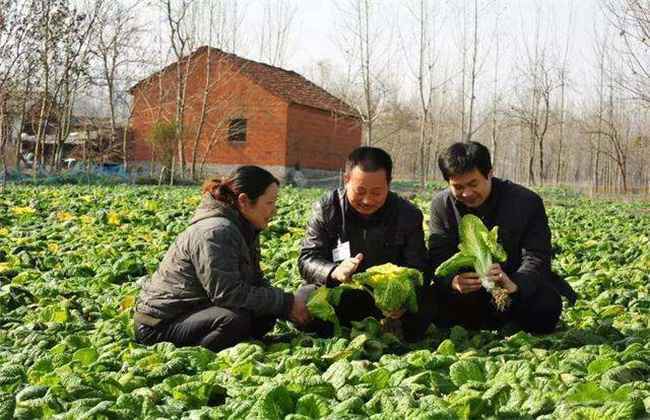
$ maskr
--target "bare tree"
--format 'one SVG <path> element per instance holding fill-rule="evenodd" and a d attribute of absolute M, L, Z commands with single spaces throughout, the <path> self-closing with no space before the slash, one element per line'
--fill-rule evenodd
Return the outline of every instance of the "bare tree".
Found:
<path fill-rule="evenodd" d="M 554 68 L 549 57 L 545 44 L 540 36 L 541 24 L 541 13 L 539 8 L 537 12 L 535 35 L 532 48 L 525 42 L 525 55 L 522 59 L 522 66 L 519 70 L 521 80 L 518 89 L 520 93 L 515 103 L 510 106 L 509 116 L 527 129 L 530 141 L 529 145 L 528 168 L 528 183 L 535 184 L 535 174 L 534 167 L 536 154 L 538 157 L 538 173 L 540 182 L 544 183 L 547 178 L 545 159 L 545 141 L 552 121 L 551 117 L 553 113 L 551 95 L 559 86 Z"/>
<path fill-rule="evenodd" d="M 7 144 L 11 141 L 12 133 L 9 114 L 10 110 L 9 104 L 18 96 L 19 86 L 22 80 L 26 78 L 24 72 L 27 63 L 25 42 L 29 32 L 30 17 L 26 3 L 15 0 L 0 0 L 0 136 L 0 156 L 2 167 L 2 184 L 4 188 L 8 170 L 6 153 L 7 149 Z M 16 143 L 16 150 L 20 149 L 19 139 Z"/>
<path fill-rule="evenodd" d="M 481 41 L 486 38 L 480 36 L 480 23 L 493 7 L 495 3 L 491 1 L 480 2 L 476 0 L 471 1 L 471 14 L 468 13 L 468 5 L 467 0 L 463 0 L 460 7 L 455 12 L 461 21 L 456 25 L 459 30 L 458 50 L 460 54 L 459 75 L 459 88 L 458 99 L 460 109 L 458 115 L 458 139 L 464 142 L 471 141 L 473 137 L 487 121 L 476 123 L 478 113 L 477 97 L 479 77 L 487 55 L 491 49 L 485 48 L 486 53 L 481 54 Z"/>
<path fill-rule="evenodd" d="M 365 131 L 365 142 L 368 146 L 373 144 L 373 125 L 381 113 L 388 90 L 386 81 L 391 63 L 391 57 L 390 50 L 392 42 L 392 33 L 393 25 L 379 14 L 380 2 L 376 0 L 345 0 L 337 3 L 340 16 L 339 22 L 342 26 L 340 32 L 340 43 L 345 54 L 355 61 L 361 84 L 359 101 L 352 101 L 361 116 Z"/>
<path fill-rule="evenodd" d="M 628 179 L 627 174 L 629 155 L 629 150 L 628 143 L 630 139 L 629 125 L 624 122 L 621 123 L 609 118 L 601 119 L 596 123 L 602 128 L 599 130 L 587 130 L 588 134 L 595 134 L 603 137 L 608 147 L 602 147 L 597 150 L 610 159 L 615 164 L 621 180 L 621 184 L 623 192 L 628 192 Z"/>
<path fill-rule="evenodd" d="M 219 134 L 223 134 L 223 121 L 216 122 L 218 128 L 213 126 L 215 121 L 207 122 L 209 114 L 215 112 L 215 105 L 210 105 L 209 93 L 227 84 L 243 70 L 229 67 L 223 54 L 214 52 L 209 47 L 206 52 L 204 71 L 204 85 L 201 93 L 200 108 L 192 142 L 191 154 L 190 177 L 195 180 L 198 175 L 197 169 L 204 167 L 207 154 L 212 148 L 215 139 L 221 138 Z M 217 47 L 225 48 L 236 47 L 235 43 L 223 35 L 228 29 L 239 25 L 244 15 L 238 10 L 236 2 L 208 2 L 203 9 L 203 14 L 207 19 L 202 26 L 206 32 L 203 36 L 209 46 L 216 42 Z M 276 10 L 271 4 L 266 4 L 267 12 L 271 14 L 277 27 L 269 23 L 261 32 L 279 43 L 274 44 L 276 61 L 283 57 L 287 50 L 287 43 L 295 10 L 286 2 L 278 5 Z M 208 134 L 209 140 L 203 153 L 204 158 L 199 168 L 197 166 L 201 142 L 207 129 L 213 131 Z M 228 108 L 227 103 L 232 102 L 233 97 L 226 101 L 222 101 L 221 106 Z M 279 66 L 281 62 L 271 63 Z M 274 35 L 273 28 L 278 31 Z M 267 42 L 267 47 L 272 47 Z M 223 71 L 226 67 L 229 71 Z"/>
<path fill-rule="evenodd" d="M 500 100 L 499 85 L 499 80 L 501 36 L 500 19 L 501 14 L 498 10 L 495 17 L 495 26 L 494 31 L 495 45 L 494 49 L 495 53 L 494 64 L 493 90 L 492 95 L 491 124 L 491 130 L 490 134 L 491 146 L 492 151 L 491 156 L 494 164 L 497 157 L 498 149 L 498 139 L 499 129 L 498 112 Z"/>
<path fill-rule="evenodd" d="M 53 166 L 57 165 L 57 154 L 60 158 L 62 143 L 66 139 L 74 97 L 80 81 L 87 71 L 87 43 L 90 34 L 94 28 L 94 24 L 101 1 L 90 4 L 88 10 L 81 10 L 72 6 L 68 0 L 47 1 L 43 0 L 30 0 L 29 5 L 29 12 L 32 17 L 32 25 L 29 32 L 30 49 L 36 59 L 37 65 L 36 69 L 40 82 L 40 107 L 36 121 L 35 156 L 32 169 L 35 177 L 37 164 L 44 166 L 46 162 L 45 147 L 46 130 L 52 116 L 58 118 L 59 127 L 55 135 L 56 139 L 55 150 L 51 156 Z"/>
<path fill-rule="evenodd" d="M 204 68 L 207 75 L 201 95 L 203 104 L 200 114 L 200 120 L 194 130 L 186 126 L 186 107 L 189 100 L 187 91 L 188 77 L 196 71 L 199 64 L 195 62 L 193 52 L 200 41 L 209 45 L 214 42 L 217 46 L 234 52 L 241 47 L 242 41 L 239 32 L 244 16 L 239 2 L 199 0 L 160 0 L 168 31 L 167 35 L 173 57 L 177 63 L 174 67 L 176 73 L 175 88 L 175 121 L 177 152 L 172 162 L 170 183 L 173 183 L 174 167 L 178 164 L 180 177 L 185 177 L 187 157 L 186 142 L 190 133 L 194 133 L 190 145 L 194 146 L 190 158 L 190 177 L 196 177 L 197 146 L 203 132 L 206 113 L 207 96 L 215 82 L 212 70 L 212 57 L 210 52 Z M 283 44 L 278 47 L 278 58 L 286 52 L 292 17 L 291 9 L 287 9 L 287 15 L 277 15 L 278 31 L 283 32 L 276 39 Z M 273 11 L 272 5 L 269 3 L 269 10 Z M 289 20 L 282 20 L 283 16 Z"/>
<path fill-rule="evenodd" d="M 627 74 L 619 79 L 620 86 L 637 98 L 650 104 L 650 57 L 648 53 L 650 49 L 650 3 L 642 0 L 604 0 L 604 9 L 609 18 L 611 23 L 616 29 L 622 41 L 622 46 L 618 49 L 619 55 L 627 69 Z"/>
<path fill-rule="evenodd" d="M 592 146 L 593 154 L 592 188 L 597 191 L 599 189 L 601 181 L 600 177 L 601 165 L 601 161 L 602 126 L 604 119 L 605 97 L 606 92 L 605 87 L 606 77 L 607 79 L 606 68 L 611 58 L 609 52 L 609 34 L 606 30 L 603 34 L 595 32 L 594 41 L 594 52 L 596 57 L 597 75 L 597 80 L 598 104 L 595 118 L 596 122 L 595 133 L 595 145 Z M 590 135 L 589 140 L 591 144 L 594 141 Z"/>
<path fill-rule="evenodd" d="M 557 157 L 555 184 L 560 182 L 562 172 L 563 150 L 563 146 L 565 134 L 566 116 L 566 88 L 568 76 L 568 68 L 567 64 L 572 36 L 570 36 L 573 23 L 573 14 L 574 10 L 571 6 L 568 22 L 568 28 L 563 55 L 559 71 L 560 94 L 559 137 L 559 141 Z"/>
<path fill-rule="evenodd" d="M 89 41 L 97 27 L 97 20 L 103 5 L 103 0 L 94 0 L 94 2 L 86 4 L 86 10 L 70 9 L 67 23 L 75 26 L 66 28 L 69 34 L 62 44 L 63 51 L 62 55 L 63 59 L 60 68 L 60 76 L 58 84 L 60 88 L 60 99 L 55 97 L 55 101 L 62 105 L 58 120 L 60 126 L 57 132 L 55 149 L 52 155 L 52 162 L 51 167 L 58 170 L 62 161 L 64 145 L 70 132 L 70 126 L 75 99 L 81 90 L 87 86 L 89 81 L 89 66 L 90 56 Z"/>
<path fill-rule="evenodd" d="M 29 10 L 26 3 L 15 0 L 0 0 L 0 42 L 0 92 L 4 91 L 6 86 L 9 81 L 19 76 L 18 70 L 25 55 L 26 39 L 28 35 L 30 19 Z"/>
<path fill-rule="evenodd" d="M 478 20 L 479 22 L 478 13 L 479 15 L 478 6 L 478 0 L 474 0 L 473 17 L 473 31 L 472 54 L 470 77 L 470 97 L 469 112 L 467 126 L 467 131 L 464 140 L 468 142 L 472 140 L 473 130 L 474 111 L 476 99 L 476 89 L 477 67 L 477 59 L 479 39 L 478 36 Z"/>
<path fill-rule="evenodd" d="M 286 65 L 287 55 L 289 53 L 292 35 L 293 22 L 297 14 L 297 7 L 293 5 L 290 0 L 263 0 L 263 17 L 259 34 L 259 56 L 262 61 L 275 66 L 282 67 Z"/>
<path fill-rule="evenodd" d="M 603 90 L 599 94 L 600 99 L 598 109 L 594 117 L 586 121 L 584 129 L 591 138 L 595 137 L 597 142 L 591 146 L 596 148 L 596 152 L 608 158 L 610 163 L 614 165 L 623 192 L 628 192 L 628 165 L 632 140 L 632 117 L 634 113 L 634 103 L 624 100 L 622 93 L 618 91 L 622 89 L 620 80 L 615 80 L 621 73 L 616 70 L 616 64 L 612 60 L 604 61 L 609 58 L 605 54 L 601 58 L 600 69 L 606 79 L 607 85 L 600 85 Z M 607 45 L 605 37 L 605 43 L 598 46 Z M 604 70 L 607 65 L 608 69 Z"/>
<path fill-rule="evenodd" d="M 136 6 L 126 7 L 118 2 L 104 5 L 100 12 L 97 22 L 98 29 L 91 41 L 91 53 L 99 62 L 100 74 L 94 81 L 106 89 L 107 93 L 106 101 L 108 106 L 110 119 L 110 136 L 112 141 L 117 140 L 117 112 L 119 91 L 121 87 L 136 82 L 129 74 L 133 64 L 142 64 L 142 50 L 137 46 L 141 43 L 140 36 L 143 29 L 137 22 Z M 123 161 L 124 169 L 127 170 L 126 139 L 126 129 L 123 135 Z"/>
<path fill-rule="evenodd" d="M 436 7 L 436 3 L 428 0 L 420 0 L 407 7 L 411 18 L 405 25 L 411 29 L 411 37 L 402 40 L 402 49 L 406 57 L 406 61 L 417 84 L 416 92 L 419 111 L 419 131 L 417 159 L 413 160 L 417 163 L 420 185 L 424 187 L 429 176 L 430 154 L 432 139 L 432 126 L 431 115 L 436 91 L 449 82 L 449 80 L 439 81 L 436 77 L 440 71 L 438 67 L 438 52 L 436 48 L 436 35 L 438 28 L 436 20 L 441 13 Z M 414 57 L 410 56 L 410 51 L 414 51 Z M 417 48 L 412 48 L 413 44 Z"/>
<path fill-rule="evenodd" d="M 177 153 L 172 161 L 170 172 L 170 183 L 173 183 L 176 162 L 178 162 L 180 178 L 184 177 L 185 167 L 184 126 L 184 121 L 187 85 L 187 80 L 192 68 L 192 58 L 189 54 L 195 45 L 196 40 L 194 31 L 196 27 L 190 22 L 188 17 L 193 0 L 174 1 L 170 0 L 160 0 L 169 32 L 169 40 L 174 57 L 177 61 L 175 68 L 176 73 L 175 114 L 175 122 Z"/>
<path fill-rule="evenodd" d="M 537 148 L 539 154 L 538 167 L 539 180 L 543 183 L 547 180 L 545 163 L 544 144 L 552 121 L 551 116 L 553 112 L 551 105 L 551 94 L 559 86 L 554 79 L 552 71 L 542 63 L 538 63 L 538 65 L 532 68 L 532 86 L 525 90 L 525 94 L 519 100 L 519 104 L 511 105 L 509 115 L 527 128 L 531 143 L 530 148 L 528 171 L 528 183 L 535 184 L 534 162 Z"/>

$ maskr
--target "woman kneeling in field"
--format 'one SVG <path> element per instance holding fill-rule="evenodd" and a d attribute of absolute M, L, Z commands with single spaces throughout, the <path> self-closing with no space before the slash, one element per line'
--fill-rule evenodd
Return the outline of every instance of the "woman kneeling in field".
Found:
<path fill-rule="evenodd" d="M 275 212 L 279 181 L 269 172 L 256 166 L 242 166 L 222 181 L 215 179 L 207 181 L 203 187 L 203 198 L 191 221 L 191 225 L 177 237 L 154 274 L 146 280 L 138 297 L 134 319 L 136 340 L 144 345 L 167 341 L 180 346 L 200 345 L 218 351 L 250 338 L 260 338 L 271 330 L 278 318 L 290 320 L 299 325 L 304 324 L 309 318 L 304 296 L 288 294 L 279 288 L 272 287 L 262 274 L 260 267 L 259 232 L 265 228 Z"/>

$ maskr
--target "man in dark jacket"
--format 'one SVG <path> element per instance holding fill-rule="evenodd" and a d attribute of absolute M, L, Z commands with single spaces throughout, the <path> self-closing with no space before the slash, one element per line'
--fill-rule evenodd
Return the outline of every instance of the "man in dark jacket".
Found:
<path fill-rule="evenodd" d="M 351 152 L 345 167 L 345 187 L 328 194 L 315 204 L 312 216 L 308 224 L 299 259 L 300 273 L 313 290 L 319 286 L 333 287 L 350 280 L 352 274 L 364 271 L 373 266 L 389 263 L 417 269 L 424 272 L 427 285 L 430 277 L 423 230 L 423 214 L 414 205 L 389 190 L 392 172 L 392 160 L 386 152 L 379 148 L 361 147 Z M 337 316 L 343 325 L 350 325 L 350 321 L 361 320 L 368 317 L 400 319 L 404 338 L 411 341 L 421 337 L 432 320 L 433 299 L 426 286 L 418 292 L 419 313 L 415 314 L 401 312 L 382 315 L 369 294 L 363 291 L 350 290 L 345 292 L 336 310 Z M 311 327 L 323 336 L 331 334 L 331 325 L 319 323 L 316 319 Z"/>
<path fill-rule="evenodd" d="M 506 289 L 512 301 L 510 308 L 503 312 L 498 311 L 491 301 L 491 296 L 482 286 L 478 275 L 473 272 L 460 272 L 444 278 L 436 279 L 440 318 L 434 322 L 440 326 L 461 325 L 471 329 L 489 329 L 500 328 L 507 324 L 534 333 L 548 333 L 554 330 L 562 310 L 560 294 L 565 295 L 573 304 L 576 295 L 565 281 L 551 272 L 551 234 L 542 199 L 535 193 L 522 186 L 493 176 L 490 154 L 486 147 L 475 142 L 453 144 L 439 158 L 439 168 L 450 187 L 433 197 L 431 205 L 429 252 L 432 267 L 437 267 L 458 251 L 459 237 L 458 227 L 462 216 L 470 214 L 479 216 L 488 229 L 498 225 L 499 242 L 503 245 L 508 257 L 503 265 L 495 264 L 489 273 L 492 281 Z"/>

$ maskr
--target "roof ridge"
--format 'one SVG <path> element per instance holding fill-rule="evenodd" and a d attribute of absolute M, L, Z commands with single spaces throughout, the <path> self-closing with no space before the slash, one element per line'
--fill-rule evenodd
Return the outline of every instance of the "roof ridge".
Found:
<path fill-rule="evenodd" d="M 219 48 L 208 45 L 203 45 L 180 59 L 166 66 L 137 83 L 128 90 L 131 94 L 139 86 L 154 78 L 155 76 L 166 72 L 182 63 L 208 51 L 213 52 L 227 59 L 241 64 L 241 73 L 271 93 L 282 98 L 290 103 L 294 103 L 314 108 L 359 118 L 358 112 L 346 102 L 332 94 L 322 87 L 313 82 L 298 72 L 240 56 L 234 53 L 225 51 Z"/>
<path fill-rule="evenodd" d="M 234 53 L 225 51 L 220 49 L 216 47 L 213 47 L 206 45 L 203 46 L 198 49 L 204 48 L 208 48 L 216 51 L 222 54 L 234 57 L 234 58 L 250 62 L 274 69 L 280 70 L 287 73 L 292 73 L 297 75 L 303 77 L 303 76 L 293 70 L 290 70 L 260 61 L 258 61 L 238 55 Z"/>

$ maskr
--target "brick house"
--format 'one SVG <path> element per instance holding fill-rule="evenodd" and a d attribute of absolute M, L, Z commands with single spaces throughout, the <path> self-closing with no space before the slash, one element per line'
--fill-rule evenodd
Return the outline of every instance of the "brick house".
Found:
<path fill-rule="evenodd" d="M 197 177 L 217 173 L 225 173 L 242 164 L 256 164 L 266 168 L 283 179 L 294 166 L 299 165 L 307 176 L 326 176 L 338 173 L 350 151 L 361 144 L 361 123 L 357 112 L 348 105 L 297 73 L 239 57 L 205 45 L 186 57 L 139 82 L 129 90 L 133 97 L 133 109 L 130 124 L 133 136 L 132 166 L 150 166 L 155 160 L 156 149 L 150 144 L 152 129 L 156 123 L 175 121 L 177 105 L 177 74 L 186 75 L 186 88 L 182 126 L 182 133 L 185 163 L 188 173 L 194 165 Z"/>

